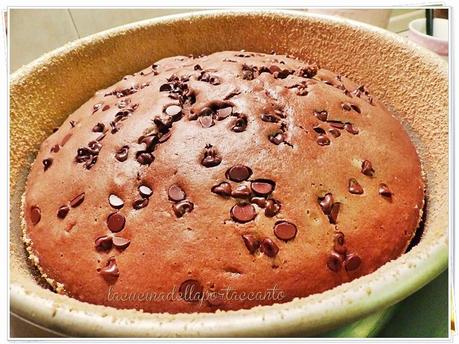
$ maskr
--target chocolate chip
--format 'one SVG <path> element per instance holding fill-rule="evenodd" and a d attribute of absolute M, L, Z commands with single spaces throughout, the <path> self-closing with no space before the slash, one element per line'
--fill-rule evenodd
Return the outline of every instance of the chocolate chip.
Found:
<path fill-rule="evenodd" d="M 53 146 L 50 150 L 50 152 L 56 153 L 59 152 L 60 148 L 59 144 L 57 144 Z"/>
<path fill-rule="evenodd" d="M 344 129 L 350 133 L 354 135 L 358 134 L 359 132 L 358 128 L 354 127 L 351 123 L 345 123 L 344 125 Z"/>
<path fill-rule="evenodd" d="M 333 128 L 340 129 L 344 129 L 345 125 L 343 122 L 339 121 L 328 121 L 328 122 Z"/>
<path fill-rule="evenodd" d="M 75 158 L 75 161 L 79 163 L 82 162 L 84 162 L 91 158 L 92 154 L 97 152 L 92 152 L 89 148 L 85 147 L 84 147 L 77 149 L 77 154 Z"/>
<path fill-rule="evenodd" d="M 109 215 L 107 219 L 107 225 L 110 230 L 111 231 L 117 233 L 115 232 L 119 232 L 124 229 L 125 223 L 125 217 L 121 214 L 116 212 Z"/>
<path fill-rule="evenodd" d="M 176 217 L 180 218 L 181 217 L 187 213 L 189 213 L 193 210 L 194 206 L 195 205 L 191 202 L 187 200 L 183 200 L 173 205 L 173 210 L 176 216 Z"/>
<path fill-rule="evenodd" d="M 378 190 L 379 194 L 386 197 L 390 197 L 392 196 L 392 192 L 391 191 L 387 185 L 383 183 L 382 182 L 379 186 Z"/>
<path fill-rule="evenodd" d="M 110 194 L 109 197 L 109 204 L 114 208 L 119 209 L 123 207 L 124 205 L 124 203 L 122 199 L 116 195 L 114 194 Z"/>
<path fill-rule="evenodd" d="M 89 155 L 98 155 L 102 147 L 102 144 L 97 141 L 90 141 L 88 144 L 88 148 L 85 147 L 78 149 L 78 155 L 80 156 Z"/>
<path fill-rule="evenodd" d="M 128 156 L 129 146 L 123 146 L 116 152 L 115 157 L 118 161 L 123 162 L 126 160 L 127 160 Z"/>
<path fill-rule="evenodd" d="M 280 79 L 284 79 L 291 74 L 292 74 L 292 71 L 289 71 L 288 69 L 284 69 L 278 72 L 273 73 L 273 76 L 276 78 Z"/>
<path fill-rule="evenodd" d="M 117 247 L 115 248 L 123 249 L 127 248 L 130 244 L 130 240 L 128 239 L 116 236 L 112 239 L 113 246 Z"/>
<path fill-rule="evenodd" d="M 269 136 L 269 141 L 277 145 L 282 144 L 280 143 L 284 142 L 284 134 L 280 132 Z"/>
<path fill-rule="evenodd" d="M 324 129 L 317 125 L 318 126 L 314 126 L 313 129 L 315 132 L 321 135 L 326 135 L 326 133 Z"/>
<path fill-rule="evenodd" d="M 344 233 L 340 232 L 336 232 L 334 236 L 334 243 L 339 245 L 342 246 L 344 245 L 345 241 Z"/>
<path fill-rule="evenodd" d="M 269 217 L 273 217 L 279 213 L 281 208 L 281 204 L 277 201 L 273 199 L 268 199 L 266 202 L 265 212 L 265 216 Z"/>
<path fill-rule="evenodd" d="M 158 142 L 159 143 L 163 143 L 165 142 L 171 137 L 172 133 L 171 131 L 168 132 L 163 134 L 159 137 Z"/>
<path fill-rule="evenodd" d="M 172 90 L 172 86 L 170 84 L 166 83 L 167 84 L 162 84 L 159 89 L 160 92 L 168 92 Z"/>
<path fill-rule="evenodd" d="M 150 153 L 145 151 L 141 151 L 136 153 L 136 160 L 142 165 L 150 165 L 154 160 L 154 156 Z"/>
<path fill-rule="evenodd" d="M 298 71 L 298 75 L 307 78 L 313 78 L 317 73 L 319 68 L 318 67 L 316 64 L 310 64 L 303 68 L 302 68 Z"/>
<path fill-rule="evenodd" d="M 119 128 L 117 122 L 113 121 L 112 121 L 108 124 L 110 124 L 111 130 L 110 132 L 113 134 L 114 134 L 119 131 Z"/>
<path fill-rule="evenodd" d="M 242 235 L 242 237 L 243 240 L 245 245 L 251 254 L 255 253 L 258 248 L 260 247 L 260 243 L 258 239 L 252 234 L 246 234 Z"/>
<path fill-rule="evenodd" d="M 115 115 L 115 122 L 119 122 L 124 120 L 129 116 L 130 112 L 125 110 L 124 110 L 117 112 Z"/>
<path fill-rule="evenodd" d="M 329 215 L 328 213 L 329 222 L 332 224 L 336 224 L 337 222 L 337 218 L 340 208 L 340 203 L 336 202 L 334 203 L 333 204 L 330 213 Z"/>
<path fill-rule="evenodd" d="M 242 78 L 245 80 L 252 80 L 255 78 L 256 72 L 255 68 L 247 65 L 243 63 L 242 68 Z"/>
<path fill-rule="evenodd" d="M 317 144 L 321 146 L 325 146 L 330 144 L 331 141 L 330 140 L 327 136 L 323 135 L 319 135 L 316 140 Z"/>
<path fill-rule="evenodd" d="M 96 103 L 98 104 L 93 105 L 93 113 L 97 112 L 102 106 L 104 104 L 100 103 Z"/>
<path fill-rule="evenodd" d="M 262 114 L 261 116 L 261 120 L 265 122 L 276 123 L 280 120 L 279 119 L 277 116 L 270 114 Z"/>
<path fill-rule="evenodd" d="M 66 205 L 62 205 L 58 210 L 57 215 L 58 218 L 63 219 L 66 217 L 69 212 L 70 208 Z"/>
<path fill-rule="evenodd" d="M 278 253 L 279 249 L 277 245 L 270 239 L 268 238 L 266 238 L 262 240 L 260 244 L 260 251 L 264 253 L 266 256 L 271 257 L 271 258 L 276 256 Z"/>
<path fill-rule="evenodd" d="M 147 198 L 144 198 L 137 200 L 133 202 L 133 208 L 137 210 L 144 208 L 148 205 L 149 201 L 149 199 Z"/>
<path fill-rule="evenodd" d="M 198 120 L 199 122 L 203 128 L 209 128 L 213 126 L 214 125 L 214 121 L 212 117 L 213 116 L 202 116 L 201 118 L 200 116 Z"/>
<path fill-rule="evenodd" d="M 241 182 L 248 179 L 252 174 L 252 170 L 248 167 L 243 165 L 237 164 L 232 167 L 226 171 L 226 178 L 236 182 Z"/>
<path fill-rule="evenodd" d="M 143 137 L 142 137 L 139 142 L 145 144 L 145 151 L 147 152 L 151 152 L 154 150 L 155 146 L 158 141 L 158 137 L 155 135 L 151 135 Z"/>
<path fill-rule="evenodd" d="M 35 225 L 39 223 L 41 219 L 41 212 L 40 208 L 36 206 L 32 206 L 30 212 L 30 218 L 33 225 Z"/>
<path fill-rule="evenodd" d="M 103 132 L 105 128 L 105 125 L 102 123 L 97 123 L 92 129 L 93 132 Z"/>
<path fill-rule="evenodd" d="M 350 105 L 353 110 L 358 113 L 361 113 L 361 111 L 359 107 L 356 105 L 352 104 Z"/>
<path fill-rule="evenodd" d="M 352 98 L 352 94 L 349 90 L 345 89 L 343 91 L 344 93 L 347 97 Z M 352 105 L 351 106 L 352 108 Z"/>
<path fill-rule="evenodd" d="M 110 257 L 108 261 L 106 266 L 102 268 L 100 272 L 104 277 L 111 278 L 115 278 L 119 277 L 119 270 L 117 266 L 115 257 Z"/>
<path fill-rule="evenodd" d="M 46 158 L 48 159 L 44 159 L 42 162 L 44 166 L 44 171 L 45 171 L 52 165 L 53 159 L 51 158 Z"/>
<path fill-rule="evenodd" d="M 84 201 L 85 197 L 85 193 L 83 192 L 70 201 L 70 206 L 73 208 L 77 207 Z"/>
<path fill-rule="evenodd" d="M 351 178 L 350 180 L 349 178 L 349 183 L 348 188 L 350 193 L 353 194 L 363 194 L 364 191 L 362 187 L 355 178 Z"/>
<path fill-rule="evenodd" d="M 341 106 L 343 110 L 347 111 L 351 111 L 352 109 L 350 104 L 348 103 L 342 103 Z"/>
<path fill-rule="evenodd" d="M 243 114 L 239 114 L 233 124 L 231 130 L 235 132 L 242 132 L 246 130 L 248 124 L 248 120 L 247 116 Z"/>
<path fill-rule="evenodd" d="M 171 185 L 168 190 L 168 196 L 171 201 L 175 202 L 179 202 L 185 199 L 186 198 L 186 194 L 182 188 L 175 184 L 173 185 Z"/>
<path fill-rule="evenodd" d="M 239 185 L 236 189 L 232 191 L 231 196 L 235 198 L 246 198 L 250 197 L 251 193 L 251 192 L 250 188 L 246 185 Z"/>
<path fill-rule="evenodd" d="M 102 111 L 105 111 L 109 109 L 111 107 L 109 105 L 105 105 L 102 109 Z"/>
<path fill-rule="evenodd" d="M 358 255 L 354 254 L 351 254 L 347 255 L 344 263 L 346 271 L 353 271 L 359 268 L 361 264 L 361 259 Z"/>
<path fill-rule="evenodd" d="M 337 232 L 334 237 L 334 245 L 333 247 L 334 251 L 342 255 L 346 253 L 347 250 L 345 246 L 344 247 L 345 242 L 344 235 L 342 232 Z"/>
<path fill-rule="evenodd" d="M 48 158 L 48 159 L 43 160 L 43 166 L 45 171 L 49 168 L 50 168 L 53 163 L 53 159 L 52 158 Z"/>
<path fill-rule="evenodd" d="M 231 209 L 230 213 L 233 220 L 237 222 L 244 223 L 248 222 L 252 220 L 256 217 L 256 212 L 254 207 L 250 204 L 235 204 Z"/>
<path fill-rule="evenodd" d="M 263 197 L 252 197 L 250 200 L 251 203 L 255 204 L 261 208 L 265 208 L 267 203 L 267 200 Z"/>
<path fill-rule="evenodd" d="M 365 175 L 369 176 L 373 176 L 374 172 L 375 172 L 370 161 L 368 160 L 364 160 L 362 163 L 361 168 L 361 172 Z"/>
<path fill-rule="evenodd" d="M 274 233 L 276 237 L 282 240 L 287 241 L 294 239 L 297 233 L 297 227 L 292 223 L 285 221 L 277 221 L 274 227 Z"/>
<path fill-rule="evenodd" d="M 338 272 L 341 268 L 343 259 L 342 260 L 342 256 L 335 252 L 331 252 L 327 260 L 327 265 L 330 270 L 334 272 Z"/>
<path fill-rule="evenodd" d="M 180 106 L 173 104 L 175 105 L 169 105 L 164 109 L 164 113 L 173 118 L 174 120 L 180 118 L 182 113 L 182 109 Z"/>
<path fill-rule="evenodd" d="M 88 146 L 91 150 L 91 154 L 98 154 L 100 151 L 102 147 L 102 144 L 100 142 L 96 141 L 90 141 L 88 144 Z"/>
<path fill-rule="evenodd" d="M 138 189 L 141 196 L 145 198 L 147 198 L 151 196 L 153 192 L 151 188 L 145 185 L 140 185 Z"/>
<path fill-rule="evenodd" d="M 232 189 L 230 184 L 226 182 L 221 182 L 221 183 L 212 187 L 211 190 L 212 192 L 222 196 L 231 196 Z"/>
<path fill-rule="evenodd" d="M 184 281 L 181 285 L 179 289 L 179 294 L 182 299 L 187 302 L 193 303 L 194 302 L 198 302 L 203 296 L 203 287 L 199 281 L 193 279 L 189 279 L 189 280 Z"/>
<path fill-rule="evenodd" d="M 341 134 L 339 130 L 335 128 L 332 128 L 328 130 L 331 135 L 336 138 L 340 136 Z"/>
<path fill-rule="evenodd" d="M 255 193 L 259 195 L 266 196 L 272 193 L 275 187 L 275 183 L 273 181 L 264 179 L 258 179 L 260 180 L 255 180 L 251 182 L 251 188 L 254 192 Z"/>
<path fill-rule="evenodd" d="M 275 65 L 271 65 L 268 69 L 271 74 L 275 73 L 276 72 L 280 72 L 281 70 L 281 68 L 279 66 Z"/>
<path fill-rule="evenodd" d="M 328 116 L 328 112 L 324 110 L 322 111 L 314 111 L 314 116 L 321 121 L 327 121 Z"/>
<path fill-rule="evenodd" d="M 98 150 L 94 150 L 90 148 L 84 147 L 77 149 L 77 155 L 74 160 L 78 163 L 84 163 L 84 167 L 89 170 L 96 163 L 97 159 L 97 155 L 99 154 Z M 90 141 L 93 142 L 95 141 Z"/>
<path fill-rule="evenodd" d="M 333 197 L 331 193 L 327 193 L 323 198 L 319 198 L 319 204 L 322 210 L 325 215 L 329 215 L 332 209 L 333 203 L 334 202 Z"/>
<path fill-rule="evenodd" d="M 112 245 L 112 237 L 107 235 L 99 237 L 95 240 L 95 246 L 97 250 L 101 250 L 106 251 L 111 249 Z"/>
<path fill-rule="evenodd" d="M 214 112 L 211 107 L 205 107 L 200 110 L 199 115 L 201 117 L 209 116 L 213 116 Z"/>
<path fill-rule="evenodd" d="M 172 117 L 165 117 L 155 116 L 155 117 L 153 120 L 154 123 L 158 128 L 160 132 L 165 133 L 169 131 L 172 126 L 173 121 Z"/>
<path fill-rule="evenodd" d="M 221 83 L 221 82 L 220 78 L 214 75 L 213 75 L 209 77 L 209 83 L 213 85 L 220 85 Z"/>
<path fill-rule="evenodd" d="M 206 82 L 210 82 L 211 76 L 211 74 L 210 73 L 206 71 L 202 71 L 198 77 L 198 80 L 201 81 Z"/>
<path fill-rule="evenodd" d="M 217 118 L 218 120 L 222 120 L 226 118 L 231 115 L 233 111 L 232 107 L 225 107 L 227 108 L 222 108 L 217 110 L 216 112 Z"/>

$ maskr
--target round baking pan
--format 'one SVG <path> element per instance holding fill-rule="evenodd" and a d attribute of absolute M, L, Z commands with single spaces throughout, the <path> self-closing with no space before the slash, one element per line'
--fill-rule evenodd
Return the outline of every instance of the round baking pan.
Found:
<path fill-rule="evenodd" d="M 11 202 L 10 249 L 10 291 L 11 311 L 19 317 L 56 332 L 72 336 L 188 336 L 303 336 L 321 333 L 391 306 L 414 292 L 430 281 L 448 266 L 448 73 L 446 63 L 436 56 L 396 35 L 374 27 L 348 20 L 293 11 L 245 11 L 210 11 L 166 17 L 139 22 L 99 33 L 74 42 L 41 57 L 13 74 L 10 85 Z M 250 51 L 287 53 L 305 60 L 318 62 L 322 67 L 339 72 L 365 85 L 389 107 L 394 110 L 410 134 L 419 152 L 427 182 L 426 205 L 422 226 L 423 232 L 419 243 L 403 256 L 386 264 L 373 273 L 325 292 L 285 303 L 245 310 L 204 314 L 150 314 L 139 311 L 117 309 L 89 304 L 52 292 L 39 284 L 28 264 L 22 240 L 20 204 L 27 173 L 40 144 L 64 119 L 98 90 L 167 56 L 210 53 L 216 51 L 241 49 Z"/>

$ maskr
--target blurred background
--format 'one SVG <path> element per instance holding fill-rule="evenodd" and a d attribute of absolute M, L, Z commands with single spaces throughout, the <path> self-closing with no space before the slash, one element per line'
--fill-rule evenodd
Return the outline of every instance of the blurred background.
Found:
<path fill-rule="evenodd" d="M 204 9 L 174 8 L 126 8 L 120 9 L 86 8 L 73 8 L 69 9 L 11 9 L 9 14 L 10 48 L 10 73 L 14 71 L 23 65 L 28 63 L 45 53 L 61 46 L 68 42 L 88 35 L 124 24 L 160 16 L 195 11 Z M 325 14 L 334 14 L 361 21 L 384 28 L 404 36 L 408 36 L 408 25 L 412 20 L 424 18 L 426 10 L 417 8 L 405 9 L 330 9 L 312 9 L 300 11 L 318 12 Z"/>

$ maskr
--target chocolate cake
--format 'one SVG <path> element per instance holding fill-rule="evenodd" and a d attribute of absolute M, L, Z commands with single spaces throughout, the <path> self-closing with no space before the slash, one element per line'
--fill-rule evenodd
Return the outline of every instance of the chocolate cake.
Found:
<path fill-rule="evenodd" d="M 154 312 L 208 312 L 239 309 L 282 302 L 324 291 L 372 272 L 405 251 L 418 226 L 423 206 L 424 190 L 420 163 L 415 148 L 399 121 L 365 87 L 335 73 L 284 55 L 229 51 L 199 57 L 183 56 L 162 59 L 140 72 L 125 77 L 116 84 L 98 92 L 64 121 L 42 144 L 29 174 L 23 201 L 24 239 L 31 259 L 55 291 L 89 303 Z"/>

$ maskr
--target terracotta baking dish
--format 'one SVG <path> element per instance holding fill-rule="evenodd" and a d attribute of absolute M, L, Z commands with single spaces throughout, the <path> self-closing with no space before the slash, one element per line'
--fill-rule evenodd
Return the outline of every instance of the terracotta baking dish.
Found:
<path fill-rule="evenodd" d="M 10 83 L 11 169 L 10 282 L 11 310 L 20 317 L 57 332 L 74 336 L 256 336 L 307 335 L 317 334 L 383 309 L 401 300 L 426 284 L 447 267 L 448 251 L 448 67 L 440 58 L 394 34 L 366 25 L 346 20 L 290 11 L 210 11 L 149 20 L 109 30 L 71 43 L 42 57 L 12 74 Z M 29 268 L 21 239 L 20 202 L 26 176 L 40 143 L 71 113 L 99 89 L 110 85 L 125 75 L 137 71 L 166 56 L 210 53 L 216 50 L 241 50 L 286 53 L 307 60 L 317 61 L 323 67 L 339 72 L 367 85 L 371 91 L 396 112 L 410 133 L 419 151 L 427 181 L 427 200 L 421 240 L 412 250 L 369 275 L 326 292 L 286 303 L 240 311 L 211 314 L 149 314 L 131 310 L 121 310 L 88 304 L 54 293 L 40 286 Z"/>

